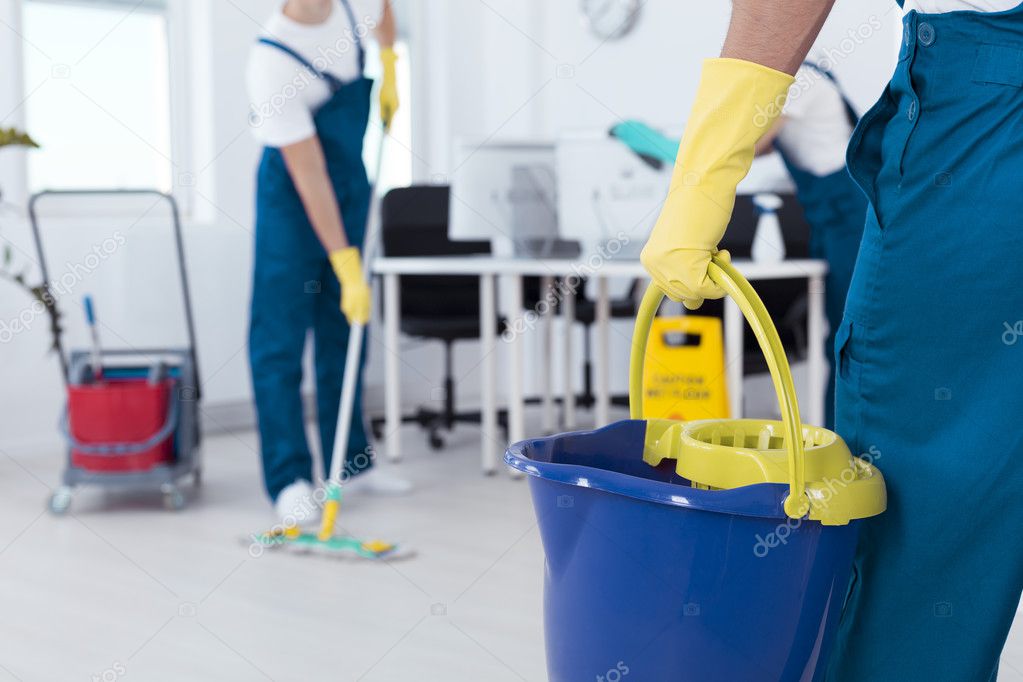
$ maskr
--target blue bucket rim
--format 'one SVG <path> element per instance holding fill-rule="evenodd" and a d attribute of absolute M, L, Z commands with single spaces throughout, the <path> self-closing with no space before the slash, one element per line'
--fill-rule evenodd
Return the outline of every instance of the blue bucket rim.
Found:
<path fill-rule="evenodd" d="M 537 461 L 528 455 L 529 450 L 543 447 L 566 437 L 603 438 L 609 430 L 617 429 L 646 420 L 622 420 L 595 430 L 570 432 L 539 438 L 534 438 L 512 444 L 506 449 L 504 462 L 513 469 L 543 480 L 601 491 L 647 502 L 681 508 L 748 517 L 789 520 L 782 505 L 789 492 L 787 484 L 763 483 L 726 490 L 706 490 L 688 487 L 675 483 L 658 481 L 590 466 Z"/>

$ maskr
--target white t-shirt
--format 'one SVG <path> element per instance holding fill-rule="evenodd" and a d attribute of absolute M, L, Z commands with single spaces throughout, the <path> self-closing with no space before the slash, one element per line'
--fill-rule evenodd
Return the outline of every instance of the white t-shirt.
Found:
<path fill-rule="evenodd" d="M 250 124 L 256 139 L 267 146 L 282 147 L 315 136 L 314 113 L 331 97 L 330 86 L 290 55 L 276 47 L 257 42 L 251 49 L 246 77 L 251 109 Z M 344 7 L 338 0 L 326 21 L 316 25 L 296 22 L 283 14 L 283 4 L 267 21 L 261 35 L 293 49 L 318 68 L 346 82 L 359 78 L 359 52 L 355 36 L 359 37 L 363 44 L 372 39 L 372 29 L 379 24 L 383 11 L 383 0 L 349 0 L 355 20 L 354 28 Z"/>
<path fill-rule="evenodd" d="M 922 13 L 942 13 L 965 10 L 983 12 L 999 12 L 1011 9 L 1019 5 L 1021 0 L 907 0 L 904 4 L 904 10 L 908 11 L 914 9 Z"/>
<path fill-rule="evenodd" d="M 827 175 L 839 170 L 845 165 L 846 151 L 852 130 L 841 95 L 833 82 L 817 70 L 804 66 L 796 72 L 796 82 L 790 90 L 788 100 L 783 111 L 786 122 L 781 128 L 776 141 L 795 165 L 816 175 Z"/>

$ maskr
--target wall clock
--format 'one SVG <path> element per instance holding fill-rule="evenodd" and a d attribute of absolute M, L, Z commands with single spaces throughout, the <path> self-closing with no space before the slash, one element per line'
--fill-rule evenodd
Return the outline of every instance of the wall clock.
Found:
<path fill-rule="evenodd" d="M 581 5 L 585 24 L 596 37 L 602 40 L 614 40 L 622 38 L 633 29 L 637 21 L 642 4 L 642 0 L 582 0 Z"/>

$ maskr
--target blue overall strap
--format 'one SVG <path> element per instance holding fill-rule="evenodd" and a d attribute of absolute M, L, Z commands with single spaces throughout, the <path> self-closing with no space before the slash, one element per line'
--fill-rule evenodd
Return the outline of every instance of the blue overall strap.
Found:
<path fill-rule="evenodd" d="M 855 128 L 859 121 L 860 116 L 846 96 L 845 92 L 832 72 L 815 63 L 808 61 L 804 61 L 802 65 L 816 72 L 826 78 L 833 84 L 842 100 L 848 120 L 851 126 Z"/>
<path fill-rule="evenodd" d="M 358 51 L 359 67 L 359 74 L 362 75 L 365 69 L 366 59 L 365 50 L 358 32 L 358 24 L 354 13 L 350 4 L 349 0 L 340 0 L 340 1 L 346 12 L 351 26 L 352 38 L 355 42 Z"/>
<path fill-rule="evenodd" d="M 324 80 L 330 87 L 334 91 L 343 86 L 343 82 L 334 75 L 316 68 L 313 64 L 294 49 L 282 43 L 267 37 L 260 37 L 257 42 L 280 50 L 293 58 L 317 77 Z"/>

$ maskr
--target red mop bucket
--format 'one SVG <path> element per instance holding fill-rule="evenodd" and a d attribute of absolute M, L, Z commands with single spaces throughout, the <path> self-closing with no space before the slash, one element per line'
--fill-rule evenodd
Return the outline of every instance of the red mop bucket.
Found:
<path fill-rule="evenodd" d="M 105 380 L 99 383 L 69 386 L 67 418 L 64 430 L 71 447 L 71 462 L 74 467 L 97 472 L 135 472 L 149 470 L 158 465 L 172 463 L 174 457 L 172 436 L 176 425 L 176 400 L 172 399 L 175 380 L 165 379 L 158 383 L 151 383 L 144 378 Z"/>

